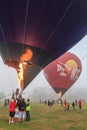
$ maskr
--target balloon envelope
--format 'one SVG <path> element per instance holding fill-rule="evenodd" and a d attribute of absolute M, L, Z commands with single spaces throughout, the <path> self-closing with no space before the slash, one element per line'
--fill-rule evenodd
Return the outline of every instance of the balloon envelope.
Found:
<path fill-rule="evenodd" d="M 32 56 L 30 53 L 28 54 L 29 57 L 22 60 L 22 62 L 26 62 L 27 64 L 24 70 L 23 77 L 24 77 L 23 90 L 33 79 L 41 70 L 43 68 L 52 61 L 60 56 L 73 46 L 83 37 L 84 37 L 87 32 L 87 0 L 81 1 L 83 0 L 62 0 L 64 1 L 58 0 L 54 0 L 56 1 L 50 0 L 14 0 L 16 1 L 8 0 L 10 1 L 5 0 L 1 0 L 0 3 L 0 52 L 3 58 L 4 62 L 10 66 L 12 66 L 17 69 L 18 72 L 19 68 L 19 64 L 21 60 L 21 57 L 24 57 L 26 52 L 30 50 L 32 51 Z"/>
<path fill-rule="evenodd" d="M 62 93 L 60 94 L 64 94 L 78 79 L 81 73 L 82 69 L 82 65 L 80 59 L 75 55 L 69 52 L 66 53 L 51 63 L 46 67 L 45 66 L 44 73 L 44 74 L 46 78 L 49 83 L 57 93 L 60 92 Z"/>

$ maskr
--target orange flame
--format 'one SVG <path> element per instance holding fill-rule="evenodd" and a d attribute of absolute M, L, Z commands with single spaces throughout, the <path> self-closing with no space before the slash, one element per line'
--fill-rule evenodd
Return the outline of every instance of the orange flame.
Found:
<path fill-rule="evenodd" d="M 62 92 L 60 90 L 58 94 L 60 98 L 62 96 Z"/>
<path fill-rule="evenodd" d="M 20 57 L 20 62 L 28 61 L 32 59 L 33 53 L 30 49 L 26 49 L 25 53 Z"/>
<path fill-rule="evenodd" d="M 21 89 L 23 90 L 24 88 L 24 69 L 26 69 L 26 64 L 27 66 L 26 61 L 30 61 L 32 59 L 33 53 L 30 49 L 26 49 L 25 53 L 23 54 L 22 55 L 20 58 L 19 70 L 18 75 L 18 80 L 20 84 Z"/>
<path fill-rule="evenodd" d="M 19 65 L 20 70 L 18 74 L 18 80 L 22 90 L 23 90 L 24 85 L 24 81 L 22 80 L 24 80 L 23 75 L 23 66 L 21 62 Z"/>

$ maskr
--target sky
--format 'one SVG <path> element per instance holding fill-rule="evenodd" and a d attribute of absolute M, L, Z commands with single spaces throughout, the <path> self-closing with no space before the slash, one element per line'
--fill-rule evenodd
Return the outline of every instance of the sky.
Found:
<path fill-rule="evenodd" d="M 5 66 L 1 57 L 0 58 L 0 92 L 3 92 L 5 95 L 7 97 L 13 93 L 14 90 L 15 92 L 16 88 L 18 88 L 19 87 L 17 79 L 17 73 L 15 69 L 11 67 L 8 67 L 6 64 Z"/>
<path fill-rule="evenodd" d="M 80 59 L 82 63 L 82 70 L 81 74 L 79 78 L 68 91 L 64 94 L 63 98 L 69 99 L 72 98 L 72 99 L 75 98 L 86 98 L 87 92 L 86 93 L 87 83 L 87 61 L 86 63 L 87 59 L 87 34 L 80 42 L 71 49 L 69 51 L 77 55 Z M 11 93 L 17 89 L 15 88 L 19 88 L 18 81 L 17 73 L 15 69 L 11 67 L 8 67 L 6 64 L 5 66 L 1 57 L 0 58 L 0 92 L 2 92 L 7 96 L 11 94 L 13 94 Z M 43 74 L 43 69 L 30 84 L 30 86 L 29 84 L 25 90 L 24 91 L 24 95 L 25 93 L 26 97 L 32 96 L 32 93 L 37 93 L 37 92 L 42 95 L 46 94 L 47 95 L 48 93 L 48 97 L 47 98 L 49 98 L 49 96 L 53 94 L 54 98 L 55 97 L 59 96 L 57 95 L 56 94 L 45 78 Z M 37 98 L 37 95 L 36 96 Z"/>

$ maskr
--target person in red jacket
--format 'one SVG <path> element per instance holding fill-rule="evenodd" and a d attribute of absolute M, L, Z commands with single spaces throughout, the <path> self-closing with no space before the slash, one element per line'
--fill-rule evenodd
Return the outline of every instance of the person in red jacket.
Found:
<path fill-rule="evenodd" d="M 9 124 L 14 122 L 14 118 L 15 112 L 16 104 L 14 99 L 11 99 L 9 103 Z"/>
<path fill-rule="evenodd" d="M 78 105 L 79 105 L 79 109 L 82 109 L 82 100 L 79 100 Z"/>

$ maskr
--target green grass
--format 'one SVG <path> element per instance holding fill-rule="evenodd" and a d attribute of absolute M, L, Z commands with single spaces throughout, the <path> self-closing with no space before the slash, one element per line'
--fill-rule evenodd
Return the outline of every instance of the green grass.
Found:
<path fill-rule="evenodd" d="M 82 110 L 79 110 L 79 109 L 77 106 L 75 111 L 73 110 L 71 104 L 70 106 L 70 110 L 69 112 L 65 112 L 63 111 L 63 107 L 62 107 L 58 104 L 54 104 L 52 108 L 51 108 L 46 105 L 42 103 L 41 104 L 39 103 L 31 103 L 31 120 L 30 122 L 18 123 L 17 121 L 13 124 L 8 125 L 8 108 L 3 108 L 1 103 L 0 105 L 0 130 L 87 130 L 87 103 L 83 104 L 83 106 Z"/>

